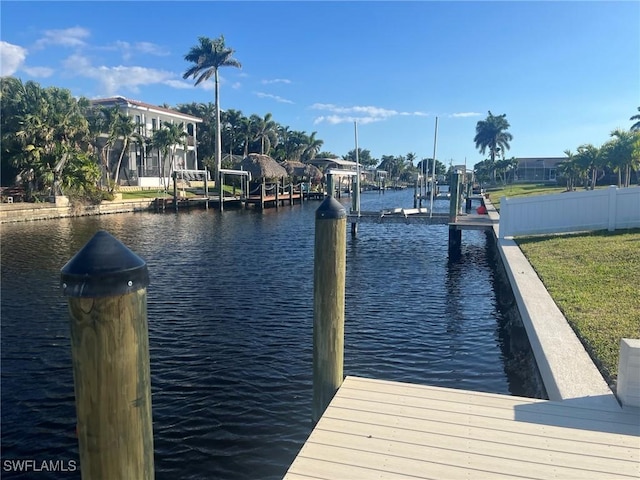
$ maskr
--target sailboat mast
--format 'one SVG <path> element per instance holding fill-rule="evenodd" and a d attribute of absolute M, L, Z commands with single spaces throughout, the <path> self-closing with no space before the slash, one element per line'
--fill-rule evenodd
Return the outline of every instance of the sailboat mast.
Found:
<path fill-rule="evenodd" d="M 354 121 L 355 147 L 356 169 L 356 173 L 355 190 L 353 200 L 353 209 L 360 215 L 360 166 L 359 159 L 358 136 L 357 123 L 358 122 Z"/>
<path fill-rule="evenodd" d="M 437 143 L 438 123 L 438 118 L 436 115 L 435 121 L 434 144 L 432 163 L 431 187 L 430 198 L 430 217 L 432 217 L 433 212 L 434 192 L 435 188 L 436 156 Z"/>

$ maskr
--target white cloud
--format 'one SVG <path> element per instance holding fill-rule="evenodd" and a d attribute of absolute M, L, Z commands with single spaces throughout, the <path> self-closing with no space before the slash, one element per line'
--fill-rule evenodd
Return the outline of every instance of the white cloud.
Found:
<path fill-rule="evenodd" d="M 45 78 L 49 77 L 54 74 L 54 69 L 47 67 L 28 67 L 26 66 L 21 69 L 29 75 L 36 78 Z"/>
<path fill-rule="evenodd" d="M 464 118 L 471 117 L 482 116 L 482 114 L 477 112 L 461 112 L 457 113 L 454 113 L 450 115 L 451 117 L 456 118 Z"/>
<path fill-rule="evenodd" d="M 187 82 L 179 82 L 171 72 L 143 67 L 135 66 L 117 66 L 113 67 L 101 66 L 93 66 L 87 57 L 75 54 L 69 57 L 65 60 L 64 65 L 68 72 L 81 76 L 98 80 L 103 90 L 99 93 L 109 96 L 118 94 L 120 90 L 128 90 L 137 93 L 141 86 L 156 84 L 165 84 L 174 87 L 183 88 L 187 88 Z"/>
<path fill-rule="evenodd" d="M 330 115 L 323 115 L 318 117 L 314 120 L 314 124 L 323 123 L 336 124 L 356 121 L 363 124 L 371 123 L 385 120 L 397 116 L 426 116 L 429 114 L 422 112 L 403 112 L 372 106 L 357 106 L 343 107 L 332 104 L 315 103 L 310 107 L 315 110 L 325 110 L 331 113 Z"/>
<path fill-rule="evenodd" d="M 236 89 L 237 89 L 241 88 L 241 83 L 239 82 L 234 82 L 231 86 L 231 88 Z"/>
<path fill-rule="evenodd" d="M 167 80 L 163 82 L 162 83 L 168 86 L 179 89 L 186 89 L 193 88 L 193 84 L 183 80 L 179 80 L 171 79 L 172 80 Z"/>
<path fill-rule="evenodd" d="M 294 102 L 292 101 L 279 96 L 265 93 L 261 92 L 254 92 L 254 94 L 260 98 L 267 98 L 272 99 L 278 102 L 283 103 L 293 104 Z"/>
<path fill-rule="evenodd" d="M 27 50 L 24 48 L 17 45 L 14 45 L 4 41 L 0 41 L 0 76 L 9 76 L 14 74 L 23 64 L 27 55 Z"/>
<path fill-rule="evenodd" d="M 268 80 L 266 79 L 261 82 L 263 84 L 274 84 L 278 83 L 291 84 L 291 81 L 287 79 L 282 79 L 276 78 L 278 79 L 274 79 Z"/>
<path fill-rule="evenodd" d="M 166 56 L 171 53 L 165 48 L 159 45 L 149 42 L 141 42 L 131 43 L 124 41 L 116 41 L 113 47 L 107 47 L 107 49 L 116 49 L 121 51 L 124 60 L 129 60 L 134 54 L 138 53 L 143 55 Z"/>
<path fill-rule="evenodd" d="M 67 47 L 80 47 L 86 45 L 84 39 L 90 36 L 89 30 L 78 26 L 60 30 L 48 30 L 44 32 L 44 36 L 36 42 L 36 47 L 42 48 L 48 45 L 57 45 Z"/>

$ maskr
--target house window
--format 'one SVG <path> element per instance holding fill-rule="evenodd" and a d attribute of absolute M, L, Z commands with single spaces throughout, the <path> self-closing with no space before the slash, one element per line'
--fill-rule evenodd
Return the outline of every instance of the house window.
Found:
<path fill-rule="evenodd" d="M 157 120 L 156 118 L 152 118 L 152 131 L 155 131 L 157 128 Z"/>

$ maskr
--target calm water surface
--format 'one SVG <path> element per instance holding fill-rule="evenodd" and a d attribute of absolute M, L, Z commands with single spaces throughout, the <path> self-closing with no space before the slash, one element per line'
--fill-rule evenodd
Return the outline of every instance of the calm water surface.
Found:
<path fill-rule="evenodd" d="M 125 214 L 3 225 L 1 231 L 1 343 L 2 459 L 78 460 L 73 383 L 66 301 L 59 290 L 60 268 L 99 230 L 107 230 L 147 262 L 151 278 L 148 300 L 156 475 L 157 479 L 281 479 L 311 430 L 314 214 L 319 202 L 262 211 L 248 210 L 200 211 L 160 214 Z M 497 305 L 490 249 L 484 232 L 464 232 L 460 261 L 447 262 L 447 226 L 387 225 L 360 225 L 357 239 L 347 238 L 345 374 L 507 394 L 526 394 L 512 374 L 503 332 L 503 317 Z M 412 191 L 363 194 L 362 210 L 412 206 Z M 38 474 L 38 478 L 80 478 L 78 473 Z M 10 474 L 4 471 L 1 478 L 33 478 Z M 448 212 L 448 203 L 436 204 L 441 211 Z"/>

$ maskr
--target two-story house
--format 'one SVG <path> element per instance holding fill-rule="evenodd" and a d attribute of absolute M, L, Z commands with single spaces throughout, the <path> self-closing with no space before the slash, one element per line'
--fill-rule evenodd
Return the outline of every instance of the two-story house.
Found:
<path fill-rule="evenodd" d="M 196 125 L 203 119 L 173 110 L 117 96 L 116 97 L 92 100 L 93 104 L 108 107 L 118 106 L 120 110 L 133 119 L 137 127 L 137 133 L 146 141 L 152 139 L 154 132 L 158 131 L 164 123 L 181 124 L 187 134 L 185 138 L 186 147 L 182 145 L 175 145 L 171 159 L 162 158 L 161 152 L 138 142 L 130 142 L 122 160 L 118 177 L 120 185 L 131 185 L 147 187 L 166 185 L 174 170 L 198 170 Z M 109 160 L 112 170 L 116 168 L 122 147 L 122 142 L 118 141 L 111 150 Z"/>

